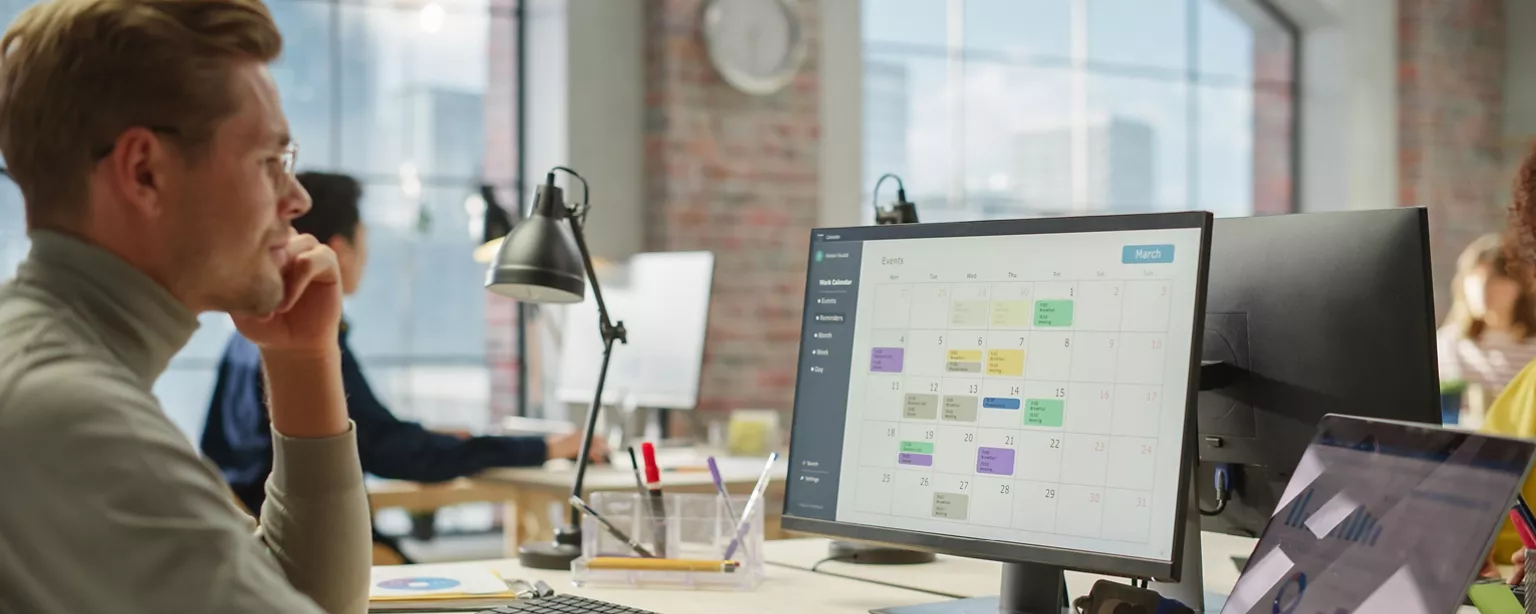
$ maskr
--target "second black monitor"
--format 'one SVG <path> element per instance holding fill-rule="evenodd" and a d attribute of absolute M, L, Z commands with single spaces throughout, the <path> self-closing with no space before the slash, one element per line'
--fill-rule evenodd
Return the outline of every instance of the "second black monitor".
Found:
<path fill-rule="evenodd" d="M 1433 290 L 1430 276 L 1427 212 L 1417 208 L 1392 209 L 1215 220 L 1213 230 L 1202 359 L 1224 364 L 1210 368 L 1198 401 L 1199 490 L 1202 508 L 1212 512 L 1217 506 L 1214 472 L 1223 465 L 1230 470 L 1231 497 L 1220 514 L 1204 518 L 1204 529 L 1243 535 L 1259 535 L 1323 415 L 1331 413 L 1439 424 L 1438 381 L 1435 348 Z"/>

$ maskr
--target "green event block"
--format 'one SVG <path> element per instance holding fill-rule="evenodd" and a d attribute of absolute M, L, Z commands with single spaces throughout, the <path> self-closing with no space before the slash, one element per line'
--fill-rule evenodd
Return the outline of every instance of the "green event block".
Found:
<path fill-rule="evenodd" d="M 1026 426 L 1061 427 L 1063 423 L 1064 401 L 1059 399 L 1027 399 L 1024 421 Z"/>
<path fill-rule="evenodd" d="M 1074 310 L 1074 302 L 1070 300 L 1036 300 L 1034 325 L 1038 327 L 1067 327 L 1072 325 Z"/>

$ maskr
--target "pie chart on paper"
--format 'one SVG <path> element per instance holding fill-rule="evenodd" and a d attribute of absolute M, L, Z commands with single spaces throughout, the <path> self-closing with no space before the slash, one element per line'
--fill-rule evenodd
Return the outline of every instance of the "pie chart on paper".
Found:
<path fill-rule="evenodd" d="M 399 591 L 440 591 L 459 587 L 461 582 L 452 578 L 432 577 L 406 577 L 386 580 L 377 583 L 378 588 Z"/>
<path fill-rule="evenodd" d="M 370 590 L 370 599 L 394 602 L 462 596 L 510 594 L 506 582 L 489 568 L 480 563 L 382 566 L 371 569 Z"/>

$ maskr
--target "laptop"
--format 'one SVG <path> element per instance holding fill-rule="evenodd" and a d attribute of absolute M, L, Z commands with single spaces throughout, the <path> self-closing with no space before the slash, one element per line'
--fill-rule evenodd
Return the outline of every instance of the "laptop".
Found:
<path fill-rule="evenodd" d="M 1457 610 L 1472 583 L 1530 467 L 1536 443 L 1410 423 L 1330 415 L 1321 420 L 1317 434 L 1302 457 L 1257 546 L 1221 612 L 1227 614 L 1442 614 Z"/>

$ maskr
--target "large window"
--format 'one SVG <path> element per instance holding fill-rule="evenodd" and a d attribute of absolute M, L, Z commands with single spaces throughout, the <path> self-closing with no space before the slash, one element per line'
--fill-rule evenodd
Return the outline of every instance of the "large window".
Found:
<path fill-rule="evenodd" d="M 359 293 L 347 302 L 351 341 L 376 391 L 401 416 L 462 425 L 483 423 L 490 387 L 486 364 L 484 268 L 473 261 L 466 200 L 482 182 L 493 186 L 507 203 L 515 202 L 519 168 L 515 149 L 516 73 L 516 0 L 266 0 L 286 40 L 283 56 L 272 68 L 294 136 L 300 142 L 299 168 L 348 173 L 364 182 L 363 217 L 369 228 L 370 259 Z M 198 333 L 155 388 L 171 418 L 192 438 L 200 434 L 220 354 L 233 328 L 226 315 L 207 314 Z M 9 277 L 25 249 L 19 193 L 8 183 L 0 186 L 0 278 Z M 26 2 L 0 0 L 8 23 Z"/>
<path fill-rule="evenodd" d="M 1295 29 L 1264 0 L 863 0 L 864 119 L 863 134 L 863 185 L 867 196 L 882 173 L 899 173 L 925 221 L 1104 212 L 1134 212 L 1204 209 L 1226 216 L 1293 211 Z M 889 202 L 895 191 L 882 191 L 881 200 Z M 865 222 L 874 217 L 865 203 Z"/>

